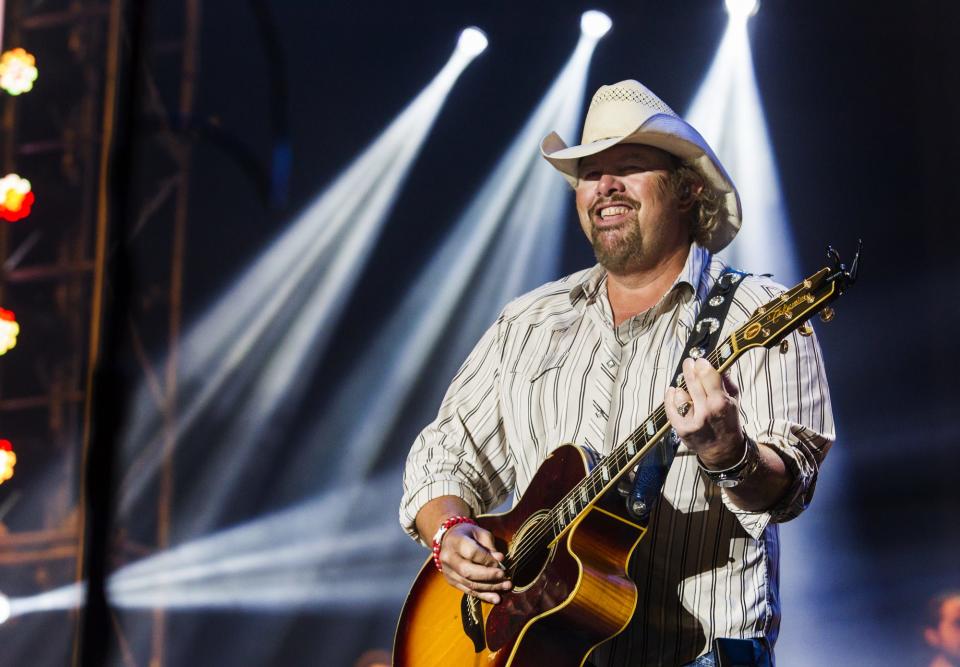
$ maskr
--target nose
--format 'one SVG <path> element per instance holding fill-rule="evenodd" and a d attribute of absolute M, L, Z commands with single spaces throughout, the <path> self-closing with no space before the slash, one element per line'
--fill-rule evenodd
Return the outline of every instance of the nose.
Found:
<path fill-rule="evenodd" d="M 624 187 L 622 181 L 615 176 L 607 173 L 603 173 L 597 182 L 596 191 L 597 196 L 609 196 L 616 193 L 620 193 L 624 192 Z"/>

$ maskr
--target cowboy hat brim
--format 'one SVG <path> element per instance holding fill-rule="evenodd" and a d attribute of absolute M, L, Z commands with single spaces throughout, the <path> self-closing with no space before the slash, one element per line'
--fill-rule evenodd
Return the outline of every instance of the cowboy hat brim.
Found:
<path fill-rule="evenodd" d="M 633 131 L 622 136 L 606 138 L 569 147 L 554 131 L 541 142 L 541 154 L 574 188 L 578 181 L 579 159 L 601 152 L 619 144 L 639 144 L 653 146 L 677 157 L 701 174 L 709 186 L 723 195 L 725 210 L 706 247 L 712 252 L 718 252 L 732 241 L 741 226 L 741 206 L 735 186 L 715 155 L 701 135 L 691 126 L 680 118 L 666 114 L 654 114 Z"/>

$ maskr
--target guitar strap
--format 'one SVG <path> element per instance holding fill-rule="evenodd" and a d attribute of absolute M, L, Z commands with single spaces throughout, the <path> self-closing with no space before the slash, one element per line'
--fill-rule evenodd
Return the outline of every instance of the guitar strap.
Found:
<path fill-rule="evenodd" d="M 698 358 L 708 355 L 715 347 L 720 337 L 720 333 L 737 288 L 747 274 L 728 267 L 719 276 L 701 307 L 698 317 L 691 331 L 670 385 L 675 387 L 682 378 L 682 363 L 687 357 Z M 662 439 L 653 450 L 643 457 L 637 467 L 634 482 L 626 501 L 628 513 L 641 525 L 646 526 L 655 503 L 659 497 L 669 469 L 680 441 L 672 430 Z"/>

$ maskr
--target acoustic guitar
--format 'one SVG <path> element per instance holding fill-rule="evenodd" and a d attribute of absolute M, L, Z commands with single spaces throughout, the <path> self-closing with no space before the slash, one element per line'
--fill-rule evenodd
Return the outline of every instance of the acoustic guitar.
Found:
<path fill-rule="evenodd" d="M 397 627 L 393 658 L 395 667 L 580 667 L 594 647 L 625 629 L 634 612 L 639 593 L 627 574 L 627 562 L 646 529 L 627 516 L 619 494 L 609 492 L 671 429 L 662 403 L 628 438 L 602 459 L 573 443 L 560 446 L 543 462 L 518 503 L 508 513 L 477 516 L 477 524 L 492 532 L 513 588 L 500 594 L 500 604 L 485 603 L 450 586 L 428 557 L 407 596 Z M 779 345 L 794 329 L 809 335 L 808 319 L 819 312 L 825 322 L 834 317 L 829 305 L 857 279 L 860 246 L 848 271 L 833 248 L 827 250 L 832 263 L 755 311 L 749 320 L 723 341 L 706 358 L 722 373 L 749 349 Z"/>

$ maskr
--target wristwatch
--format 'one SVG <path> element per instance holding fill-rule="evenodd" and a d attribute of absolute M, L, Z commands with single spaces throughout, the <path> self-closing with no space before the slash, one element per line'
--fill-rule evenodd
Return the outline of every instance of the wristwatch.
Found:
<path fill-rule="evenodd" d="M 697 456 L 697 461 L 701 471 L 707 478 L 721 488 L 734 488 L 756 470 L 759 465 L 760 460 L 759 445 L 744 432 L 745 448 L 744 454 L 739 462 L 728 468 L 721 470 L 712 470 L 706 467 Z"/>

